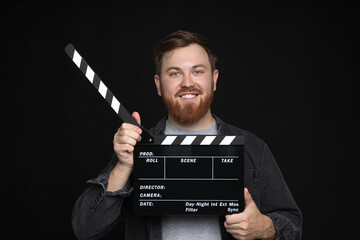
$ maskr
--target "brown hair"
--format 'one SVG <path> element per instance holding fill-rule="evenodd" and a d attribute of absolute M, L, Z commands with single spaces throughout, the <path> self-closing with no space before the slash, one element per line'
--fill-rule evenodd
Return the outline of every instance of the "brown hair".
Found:
<path fill-rule="evenodd" d="M 155 68 L 156 74 L 160 76 L 162 63 L 162 58 L 165 53 L 174 49 L 181 47 L 185 47 L 189 45 L 194 43 L 198 44 L 204 48 L 208 55 L 211 66 L 212 71 L 216 70 L 216 65 L 217 57 L 212 46 L 208 40 L 204 37 L 197 33 L 187 31 L 179 30 L 166 36 L 159 42 L 155 48 L 153 53 L 154 57 Z"/>

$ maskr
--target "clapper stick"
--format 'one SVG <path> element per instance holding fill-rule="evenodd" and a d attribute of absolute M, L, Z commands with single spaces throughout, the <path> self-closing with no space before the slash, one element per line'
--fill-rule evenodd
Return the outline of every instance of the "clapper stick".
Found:
<path fill-rule="evenodd" d="M 107 87 L 96 73 L 92 69 L 87 63 L 83 57 L 78 53 L 72 44 L 68 44 L 65 48 L 65 51 L 67 54 L 92 84 L 98 91 L 101 95 L 124 122 L 133 124 L 139 127 L 143 130 L 142 137 L 142 141 L 140 142 L 147 143 L 153 143 L 153 137 L 151 133 L 147 129 L 140 125 L 135 120 L 124 107 Z"/>

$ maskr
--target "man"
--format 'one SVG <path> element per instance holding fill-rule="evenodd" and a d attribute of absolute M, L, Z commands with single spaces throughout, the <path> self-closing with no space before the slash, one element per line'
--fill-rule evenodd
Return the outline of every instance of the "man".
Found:
<path fill-rule="evenodd" d="M 208 41 L 198 34 L 185 31 L 177 31 L 165 37 L 156 47 L 154 51 L 154 56 L 156 71 L 154 78 L 158 94 L 163 100 L 168 110 L 168 116 L 160 121 L 157 126 L 149 130 L 155 135 L 179 134 L 196 135 L 204 134 L 235 135 L 245 135 L 244 184 L 244 192 L 245 208 L 242 213 L 230 215 L 224 217 L 210 216 L 138 216 L 133 213 L 131 196 L 133 189 L 130 177 L 133 169 L 133 152 L 136 145 L 141 139 L 141 129 L 134 125 L 123 123 L 114 136 L 113 144 L 115 153 L 111 161 L 98 178 L 90 180 L 91 186 L 78 198 L 73 211 L 72 222 L 75 233 L 79 239 L 96 238 L 103 236 L 108 232 L 119 222 L 124 221 L 126 239 L 154 239 L 171 240 L 182 239 L 204 239 L 208 240 L 233 239 L 300 239 L 302 232 L 302 215 L 293 198 L 269 149 L 263 141 L 249 132 L 227 124 L 211 113 L 210 107 L 216 87 L 219 73 L 216 67 L 216 56 L 213 49 Z M 140 125 L 140 114 L 135 111 L 132 115 Z"/>

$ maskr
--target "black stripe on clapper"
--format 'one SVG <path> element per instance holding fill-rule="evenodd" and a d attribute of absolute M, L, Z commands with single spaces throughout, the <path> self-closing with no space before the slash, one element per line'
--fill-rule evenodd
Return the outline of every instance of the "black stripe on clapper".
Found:
<path fill-rule="evenodd" d="M 136 125 L 138 125 L 139 126 L 135 119 L 131 116 L 132 115 L 127 114 L 127 112 L 124 107 L 120 106 L 120 108 L 118 114 L 123 120 L 124 122 L 129 123 Z M 142 128 L 143 130 L 146 128 Z"/>
<path fill-rule="evenodd" d="M 244 138 L 244 136 L 236 136 L 234 140 L 232 141 L 231 145 L 243 145 L 245 143 Z"/>
<path fill-rule="evenodd" d="M 101 81 L 97 74 L 95 74 L 94 77 L 93 82 L 93 86 L 98 90 L 99 89 L 100 81 Z"/>
<path fill-rule="evenodd" d="M 220 145 L 221 141 L 226 137 L 224 136 L 216 136 L 215 138 L 210 145 Z"/>
<path fill-rule="evenodd" d="M 206 136 L 207 135 L 198 135 L 194 140 L 191 145 L 200 145 L 200 144 Z"/>
<path fill-rule="evenodd" d="M 186 135 L 181 135 L 177 136 L 177 137 L 171 145 L 180 145 L 184 139 L 185 139 Z"/>
<path fill-rule="evenodd" d="M 66 46 L 65 51 L 72 60 L 74 55 L 75 49 L 71 44 L 70 44 Z"/>
<path fill-rule="evenodd" d="M 109 90 L 111 89 L 107 89 L 107 94 L 106 92 L 105 100 L 109 103 L 110 107 L 112 102 L 113 96 L 113 95 L 111 91 Z"/>
<path fill-rule="evenodd" d="M 86 74 L 86 72 L 88 65 L 84 59 L 85 58 L 81 58 L 80 69 L 83 73 L 85 76 Z"/>

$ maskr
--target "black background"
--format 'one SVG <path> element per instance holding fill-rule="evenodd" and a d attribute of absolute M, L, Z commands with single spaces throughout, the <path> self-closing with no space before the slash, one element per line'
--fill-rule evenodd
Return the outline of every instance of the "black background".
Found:
<path fill-rule="evenodd" d="M 72 43 L 130 112 L 139 110 L 144 125 L 149 128 L 165 115 L 166 111 L 157 95 L 153 81 L 154 72 L 152 50 L 157 42 L 168 33 L 181 29 L 199 32 L 212 42 L 218 55 L 219 78 L 212 111 L 225 121 L 250 131 L 265 140 L 272 151 L 304 216 L 303 239 L 331 239 L 337 237 L 350 237 L 357 226 L 356 220 L 358 205 L 354 199 L 357 193 L 358 143 L 357 119 L 359 96 L 355 84 L 358 74 L 358 19 L 359 9 L 344 1 L 333 3 L 267 1 L 263 2 L 245 1 L 227 3 L 223 1 L 186 1 L 167 3 L 122 3 L 107 3 L 102 1 L 66 2 L 27 2 L 1 2 L 2 74 L 2 93 L 6 92 L 6 124 L 2 125 L 3 132 L 10 132 L 10 136 L 4 138 L 2 192 L 6 236 L 18 237 L 26 235 L 47 239 L 72 239 L 71 214 L 73 204 L 86 187 L 86 181 L 97 176 L 112 156 L 112 138 L 121 121 L 62 50 L 68 43 Z M 122 228 L 118 227 L 106 238 L 121 239 Z"/>

